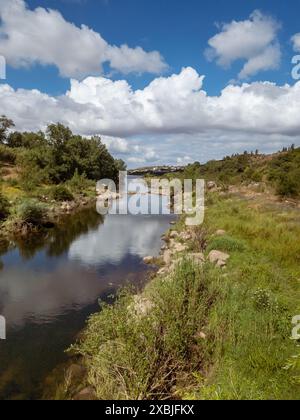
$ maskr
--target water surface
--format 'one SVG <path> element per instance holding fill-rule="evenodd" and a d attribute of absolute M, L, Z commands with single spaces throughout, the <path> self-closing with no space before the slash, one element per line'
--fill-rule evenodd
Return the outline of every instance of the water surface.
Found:
<path fill-rule="evenodd" d="M 0 399 L 30 399 L 39 398 L 43 391 L 43 382 L 52 370 L 66 359 L 64 351 L 76 338 L 79 332 L 83 329 L 88 316 L 99 309 L 98 299 L 107 300 L 121 287 L 128 283 L 138 285 L 144 283 L 148 268 L 143 262 L 143 257 L 150 255 L 158 255 L 161 245 L 161 235 L 168 229 L 172 216 L 151 216 L 143 215 L 109 216 L 101 217 L 94 208 L 83 210 L 77 214 L 66 218 L 52 231 L 45 237 L 18 244 L 16 248 L 1 256 L 0 281 L 0 314 L 7 319 L 7 341 L 0 341 Z"/>

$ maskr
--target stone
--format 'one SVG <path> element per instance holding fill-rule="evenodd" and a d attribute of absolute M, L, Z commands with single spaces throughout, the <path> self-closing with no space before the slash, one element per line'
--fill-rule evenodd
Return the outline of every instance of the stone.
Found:
<path fill-rule="evenodd" d="M 207 338 L 206 334 L 205 333 L 201 331 L 201 332 L 196 333 L 195 338 L 197 339 L 206 340 Z"/>
<path fill-rule="evenodd" d="M 166 250 L 163 255 L 163 260 L 165 265 L 169 266 L 171 263 L 172 258 L 172 254 L 170 250 Z"/>
<path fill-rule="evenodd" d="M 175 239 L 178 238 L 179 235 L 177 231 L 171 231 L 169 236 L 171 239 Z"/>
<path fill-rule="evenodd" d="M 207 181 L 207 188 L 210 190 L 216 189 L 217 188 L 217 184 L 213 181 L 209 181 L 208 183 Z"/>
<path fill-rule="evenodd" d="M 177 253 L 181 253 L 186 251 L 188 247 L 187 246 L 180 243 L 176 243 L 174 246 L 174 252 Z"/>
<path fill-rule="evenodd" d="M 222 229 L 218 230 L 217 230 L 215 234 L 217 236 L 222 236 L 226 235 L 226 231 L 224 230 L 220 230 Z"/>
<path fill-rule="evenodd" d="M 205 262 L 205 257 L 203 253 L 193 253 L 188 255 L 190 256 L 188 257 L 192 258 L 195 263 L 197 263 L 201 264 Z"/>
<path fill-rule="evenodd" d="M 155 259 L 153 256 L 147 256 L 143 258 L 143 262 L 148 265 L 153 264 Z"/>
<path fill-rule="evenodd" d="M 210 262 L 217 265 L 217 266 L 222 268 L 222 267 L 226 266 L 226 262 L 230 257 L 231 256 L 227 254 L 220 251 L 214 250 L 212 250 L 209 254 L 208 258 Z"/>
<path fill-rule="evenodd" d="M 96 400 L 96 395 L 94 389 L 91 387 L 86 387 L 75 396 L 74 399 L 76 401 L 91 401 Z"/>

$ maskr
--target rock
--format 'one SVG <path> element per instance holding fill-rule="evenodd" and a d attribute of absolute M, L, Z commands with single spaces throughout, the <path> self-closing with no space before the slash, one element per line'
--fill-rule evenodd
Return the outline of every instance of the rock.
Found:
<path fill-rule="evenodd" d="M 207 186 L 208 190 L 212 190 L 217 188 L 217 184 L 213 181 L 209 181 L 208 183 L 207 181 Z"/>
<path fill-rule="evenodd" d="M 143 257 L 143 262 L 148 265 L 153 264 L 155 259 L 153 256 L 148 256 L 144 258 Z"/>
<path fill-rule="evenodd" d="M 217 266 L 222 268 L 222 267 L 226 266 L 226 262 L 230 257 L 231 256 L 227 254 L 220 251 L 214 250 L 212 250 L 209 254 L 208 258 L 211 263 L 215 263 Z"/>
<path fill-rule="evenodd" d="M 157 273 L 158 276 L 166 275 L 168 272 L 167 268 L 163 267 L 165 268 L 161 268 Z"/>
<path fill-rule="evenodd" d="M 187 246 L 180 243 L 175 243 L 174 246 L 174 252 L 177 253 L 181 253 L 186 251 L 188 247 Z"/>
<path fill-rule="evenodd" d="M 206 334 L 205 333 L 201 331 L 201 332 L 196 333 L 195 338 L 197 339 L 206 340 L 207 338 Z"/>
<path fill-rule="evenodd" d="M 96 395 L 94 390 L 92 387 L 89 387 L 85 388 L 77 394 L 74 398 L 75 401 L 91 401 L 96 400 Z"/>
<path fill-rule="evenodd" d="M 189 232 L 182 232 L 179 236 L 180 239 L 184 241 L 188 241 L 192 239 L 192 234 Z"/>
<path fill-rule="evenodd" d="M 179 235 L 177 231 L 171 231 L 169 237 L 172 239 L 177 239 Z"/>
<path fill-rule="evenodd" d="M 165 265 L 169 266 L 171 263 L 172 258 L 172 254 L 170 250 L 166 250 L 163 255 L 163 260 L 165 264 Z"/>
<path fill-rule="evenodd" d="M 189 254 L 189 257 L 196 263 L 197 263 L 201 264 L 205 262 L 205 257 L 203 253 L 192 253 L 194 254 Z"/>
<path fill-rule="evenodd" d="M 222 229 L 218 230 L 217 231 L 215 234 L 217 236 L 222 236 L 226 235 L 226 231 L 224 230 L 220 230 Z"/>

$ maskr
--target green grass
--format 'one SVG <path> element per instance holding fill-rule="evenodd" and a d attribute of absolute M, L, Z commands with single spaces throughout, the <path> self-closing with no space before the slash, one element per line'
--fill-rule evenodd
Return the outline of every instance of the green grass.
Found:
<path fill-rule="evenodd" d="M 299 347 L 291 338 L 293 317 L 300 313 L 299 285 L 300 273 L 300 216 L 298 211 L 279 208 L 258 207 L 252 202 L 243 201 L 230 197 L 222 199 L 215 195 L 210 197 L 205 223 L 201 230 L 207 234 L 208 250 L 214 248 L 229 252 L 231 257 L 226 270 L 220 270 L 208 263 L 198 268 L 186 259 L 169 278 L 157 278 L 147 286 L 143 296 L 155 306 L 144 316 L 137 316 L 133 310 L 134 297 L 130 291 L 122 292 L 114 306 L 103 305 L 102 311 L 90 318 L 84 339 L 73 348 L 74 353 L 83 357 L 88 368 L 88 381 L 95 388 L 98 399 L 166 399 L 171 398 L 194 399 L 274 400 L 281 399 L 299 399 Z M 223 237 L 214 237 L 217 229 L 226 229 L 227 235 Z M 199 251 L 196 240 L 193 251 Z M 182 229 L 182 220 L 177 227 Z"/>

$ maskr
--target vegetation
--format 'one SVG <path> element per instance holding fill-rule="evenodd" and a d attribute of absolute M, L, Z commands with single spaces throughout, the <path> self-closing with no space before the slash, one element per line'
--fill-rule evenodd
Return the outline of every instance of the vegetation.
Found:
<path fill-rule="evenodd" d="M 112 157 L 99 137 L 88 139 L 78 135 L 74 135 L 70 129 L 60 124 L 50 124 L 46 131 L 34 133 L 13 131 L 14 123 L 3 115 L 0 119 L 0 185 L 2 193 L 0 197 L 0 219 L 3 221 L 8 218 L 6 225 L 2 225 L 2 231 L 5 227 L 18 226 L 10 222 L 37 222 L 42 218 L 47 219 L 46 213 L 62 202 L 81 200 L 83 196 L 90 197 L 95 197 L 95 182 L 103 178 L 109 178 L 117 181 L 119 170 L 125 170 L 127 165 L 121 160 L 116 160 Z M 8 201 L 13 203 L 9 206 Z M 54 200 L 54 204 L 49 204 Z"/>
<path fill-rule="evenodd" d="M 148 285 L 140 298 L 149 309 L 142 315 L 135 310 L 137 298 L 129 290 L 121 292 L 114 306 L 102 305 L 102 311 L 90 318 L 84 337 L 72 348 L 72 352 L 84 358 L 88 371 L 88 384 L 93 386 L 99 399 L 166 399 L 173 398 L 213 400 L 228 399 L 243 400 L 298 399 L 300 370 L 299 361 L 299 349 L 296 342 L 291 340 L 292 318 L 300 312 L 299 300 L 300 252 L 300 220 L 298 212 L 275 207 L 259 206 L 230 196 L 220 197 L 216 194 L 211 194 L 205 225 L 196 229 L 196 239 L 189 244 L 191 252 L 203 251 L 207 254 L 212 247 L 229 251 L 231 257 L 225 271 L 209 263 L 197 265 L 187 258 L 167 277 L 159 276 Z M 228 232 L 226 236 L 218 238 L 214 234 L 219 228 Z M 182 219 L 177 226 L 178 231 L 184 228 Z"/>
<path fill-rule="evenodd" d="M 229 185 L 237 185 L 263 182 L 274 189 L 276 194 L 283 197 L 300 197 L 300 148 L 296 148 L 292 146 L 274 155 L 261 155 L 258 151 L 249 153 L 245 152 L 241 155 L 237 155 L 229 156 L 220 161 L 211 161 L 202 165 L 198 161 L 192 164 L 187 166 L 183 174 L 172 174 L 168 177 L 182 177 L 185 179 L 204 179 L 217 182 L 225 187 Z"/>

